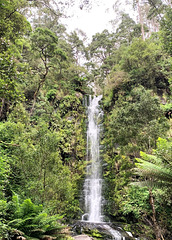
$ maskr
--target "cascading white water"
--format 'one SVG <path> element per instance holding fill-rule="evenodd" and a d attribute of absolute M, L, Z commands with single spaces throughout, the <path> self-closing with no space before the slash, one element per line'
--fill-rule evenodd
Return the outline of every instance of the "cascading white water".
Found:
<path fill-rule="evenodd" d="M 102 184 L 101 171 L 100 148 L 99 150 L 100 143 L 99 145 L 100 137 L 100 121 L 102 117 L 103 113 L 99 108 L 99 101 L 101 100 L 102 96 L 97 96 L 99 97 L 94 96 L 92 99 L 91 95 L 89 98 L 88 115 L 87 141 L 87 160 L 91 162 L 87 166 L 87 176 L 85 180 L 84 187 L 85 202 L 86 214 L 85 213 L 82 220 L 86 220 L 90 222 L 101 222 L 102 220 Z"/>
<path fill-rule="evenodd" d="M 82 216 L 82 220 L 87 222 L 99 224 L 111 235 L 113 240 L 125 240 L 126 238 L 125 236 L 131 237 L 133 235 L 130 233 L 122 233 L 122 229 L 119 228 L 115 230 L 116 229 L 111 228 L 108 224 L 103 222 L 102 209 L 102 173 L 100 153 L 100 141 L 101 123 L 103 112 L 99 106 L 99 102 L 103 96 L 93 97 L 89 96 L 88 106 L 88 117 L 87 140 L 87 161 L 89 162 L 87 166 L 87 173 L 86 178 L 84 184 L 85 208 L 86 213 Z M 132 238 L 135 239 L 137 238 Z"/>

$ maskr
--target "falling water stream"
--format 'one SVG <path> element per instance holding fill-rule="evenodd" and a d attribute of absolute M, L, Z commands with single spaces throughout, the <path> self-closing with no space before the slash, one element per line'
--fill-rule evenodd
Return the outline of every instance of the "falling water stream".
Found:
<path fill-rule="evenodd" d="M 92 223 L 101 224 L 105 230 L 109 232 L 113 239 L 118 240 L 124 240 L 129 239 L 128 237 L 132 237 L 130 232 L 127 237 L 123 235 L 119 229 L 119 231 L 112 228 L 106 223 L 103 222 L 103 218 L 102 189 L 102 182 L 103 184 L 102 175 L 102 167 L 100 153 L 100 141 L 101 125 L 102 121 L 103 113 L 99 105 L 99 101 L 101 100 L 102 96 L 89 96 L 89 100 L 87 105 L 88 113 L 87 141 L 87 159 L 88 163 L 86 171 L 86 177 L 84 185 L 85 210 L 85 214 L 82 217 L 82 221 L 87 221 L 85 222 Z"/>
<path fill-rule="evenodd" d="M 102 217 L 102 179 L 101 172 L 100 147 L 100 129 L 101 131 L 100 125 L 101 127 L 100 122 L 102 118 L 103 114 L 103 113 L 99 107 L 99 101 L 101 100 L 102 96 L 95 97 L 91 98 L 89 95 L 88 116 L 87 141 L 87 161 L 91 162 L 87 166 L 87 176 L 85 180 L 84 187 L 85 202 L 86 214 L 82 217 L 84 217 L 84 220 L 88 220 L 90 222 L 100 222 L 103 220 Z"/>

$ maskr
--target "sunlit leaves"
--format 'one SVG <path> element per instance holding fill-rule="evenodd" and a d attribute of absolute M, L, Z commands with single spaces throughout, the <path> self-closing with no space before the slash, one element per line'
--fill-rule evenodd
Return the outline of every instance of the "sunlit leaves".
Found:
<path fill-rule="evenodd" d="M 2 38 L 9 39 L 13 41 L 20 36 L 32 30 L 29 23 L 23 15 L 19 12 L 22 7 L 25 6 L 26 2 L 25 0 L 20 1 L 16 0 L 14 1 L 6 0 L 8 1 L 1 2 L 0 9 L 1 7 L 0 26 L 0 35 Z"/>

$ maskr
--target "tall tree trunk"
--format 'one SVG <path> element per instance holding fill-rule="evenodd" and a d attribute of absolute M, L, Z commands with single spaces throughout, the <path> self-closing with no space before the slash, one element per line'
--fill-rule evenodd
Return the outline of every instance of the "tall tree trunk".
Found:
<path fill-rule="evenodd" d="M 145 35 L 144 28 L 143 17 L 142 16 L 140 4 L 139 0 L 137 0 L 137 5 L 139 18 L 139 22 L 141 25 L 141 30 L 142 38 L 145 42 Z"/>
<path fill-rule="evenodd" d="M 2 98 L 0 112 L 0 119 L 2 119 L 3 111 L 3 110 L 5 103 L 5 98 Z"/>
<path fill-rule="evenodd" d="M 156 235 L 156 240 L 160 240 L 163 239 L 160 228 L 156 219 L 156 212 L 155 208 L 154 199 L 152 191 L 152 189 L 149 189 L 149 197 L 150 203 L 152 210 L 152 217 L 154 229 L 155 237 Z"/>
<path fill-rule="evenodd" d="M 43 176 L 43 190 L 42 203 L 43 204 L 45 200 L 45 195 L 46 181 L 46 169 L 44 169 Z"/>
<path fill-rule="evenodd" d="M 40 81 L 36 90 L 34 94 L 33 102 L 32 107 L 30 112 L 30 116 L 32 116 L 35 106 L 37 98 L 37 94 L 38 95 L 40 89 L 43 82 L 41 81 Z"/>
<path fill-rule="evenodd" d="M 32 107 L 30 112 L 30 116 L 32 116 L 35 106 L 37 98 L 37 96 L 39 92 L 40 89 L 44 83 L 46 79 L 47 73 L 48 75 L 49 68 L 47 66 L 46 61 L 44 62 L 43 60 L 45 67 L 45 73 L 43 74 L 42 81 L 41 79 L 36 90 L 34 94 L 34 97 Z"/>

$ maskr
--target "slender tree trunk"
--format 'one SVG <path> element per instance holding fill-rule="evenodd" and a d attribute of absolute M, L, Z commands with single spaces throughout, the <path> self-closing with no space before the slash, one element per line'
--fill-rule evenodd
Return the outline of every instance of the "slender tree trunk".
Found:
<path fill-rule="evenodd" d="M 46 181 L 46 169 L 44 169 L 43 178 L 43 190 L 42 203 L 43 204 L 45 200 L 45 195 Z"/>
<path fill-rule="evenodd" d="M 40 81 L 38 86 L 34 94 L 34 97 L 32 107 L 30 112 L 30 116 L 32 116 L 35 106 L 37 98 L 37 96 L 41 87 L 41 86 L 43 83 L 44 82 Z"/>
<path fill-rule="evenodd" d="M 139 18 L 139 22 L 141 25 L 141 26 L 142 39 L 145 41 L 145 35 L 144 28 L 143 19 L 141 11 L 140 3 L 139 0 L 137 0 L 137 5 Z"/>
<path fill-rule="evenodd" d="M 2 98 L 2 99 L 1 103 L 2 101 L 1 105 L 2 103 L 0 110 L 0 120 L 2 118 L 3 110 L 5 102 L 5 98 Z"/>
<path fill-rule="evenodd" d="M 32 116 L 35 106 L 38 94 L 40 89 L 44 83 L 46 79 L 47 73 L 48 75 L 49 68 L 47 66 L 46 62 L 43 61 L 45 66 L 45 73 L 43 75 L 42 79 L 39 83 L 37 88 L 34 94 L 34 97 L 32 107 L 30 112 L 30 116 Z"/>
<path fill-rule="evenodd" d="M 162 236 L 160 228 L 156 219 L 156 213 L 154 201 L 152 190 L 153 189 L 149 189 L 149 195 L 150 203 L 152 210 L 152 217 L 154 229 L 155 237 L 156 235 L 156 240 L 160 240 L 163 239 L 163 236 Z"/>

